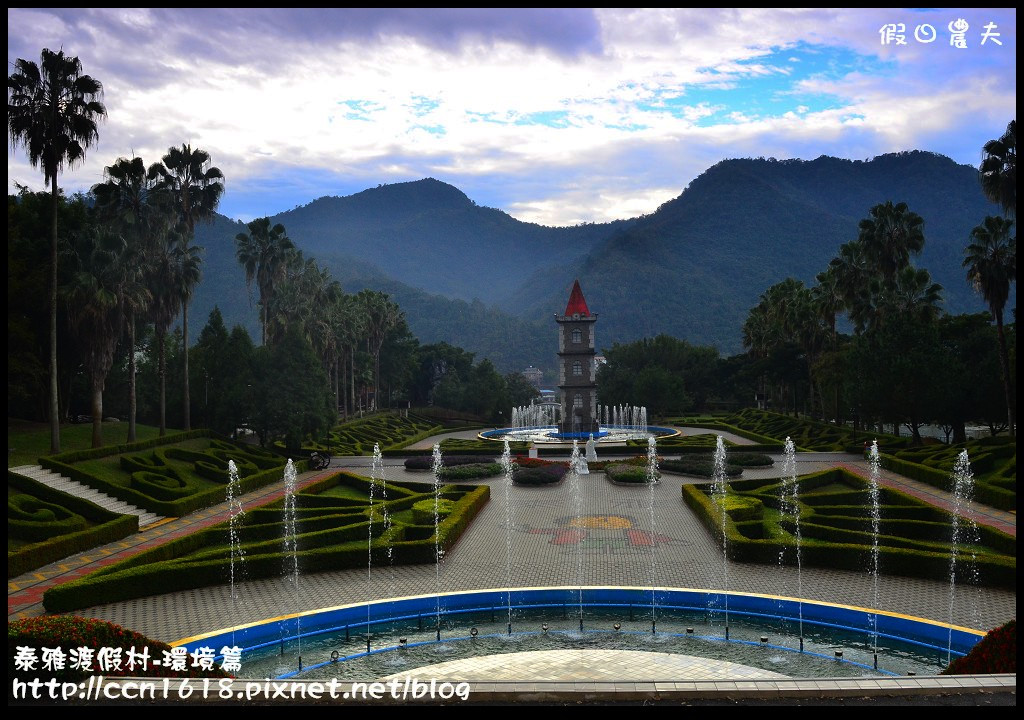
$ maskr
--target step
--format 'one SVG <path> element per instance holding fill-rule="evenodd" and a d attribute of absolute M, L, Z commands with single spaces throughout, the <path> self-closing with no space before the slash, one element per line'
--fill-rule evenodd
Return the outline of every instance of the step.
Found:
<path fill-rule="evenodd" d="M 89 501 L 112 512 L 123 514 L 132 514 L 138 516 L 140 529 L 165 519 L 163 517 L 135 506 L 57 473 L 37 465 L 29 465 L 11 468 L 10 471 L 23 475 L 52 488 Z"/>

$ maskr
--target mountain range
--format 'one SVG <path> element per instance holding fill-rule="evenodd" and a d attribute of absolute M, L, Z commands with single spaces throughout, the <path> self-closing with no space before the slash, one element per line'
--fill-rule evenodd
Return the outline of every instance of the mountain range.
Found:
<path fill-rule="evenodd" d="M 503 371 L 554 366 L 555 329 L 550 317 L 563 309 L 574 279 L 579 278 L 591 310 L 598 313 L 598 348 L 664 332 L 730 354 L 741 351 L 740 327 L 765 288 L 790 276 L 811 284 L 844 242 L 857 238 L 857 226 L 873 205 L 890 200 L 904 203 L 924 218 L 925 248 L 914 264 L 927 268 L 944 289 L 945 309 L 952 313 L 981 311 L 985 305 L 968 284 L 961 264 L 970 229 L 998 210 L 981 192 L 976 169 L 932 153 L 912 151 L 853 161 L 823 156 L 815 160 L 734 159 L 722 161 L 701 174 L 682 193 L 647 216 L 608 223 L 556 228 L 522 222 L 499 210 L 479 206 L 457 188 L 434 179 L 383 185 L 346 197 L 324 197 L 270 218 L 283 224 L 297 247 L 326 266 L 350 293 L 366 287 L 387 292 L 404 309 L 411 331 L 424 343 L 444 340 L 489 358 Z M 200 324 L 216 304 L 229 325 L 241 322 L 258 338 L 256 302 L 245 286 L 243 270 L 235 259 L 235 234 L 246 230 L 244 224 L 218 215 L 212 223 L 197 228 L 196 242 L 205 248 L 204 277 L 196 292 L 190 314 Z"/>

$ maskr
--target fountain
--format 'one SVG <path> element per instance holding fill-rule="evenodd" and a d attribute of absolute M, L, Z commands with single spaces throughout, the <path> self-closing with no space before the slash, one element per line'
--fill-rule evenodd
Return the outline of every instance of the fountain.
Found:
<path fill-rule="evenodd" d="M 436 605 L 436 639 L 440 642 L 441 630 L 441 607 L 440 603 L 441 593 L 441 579 L 440 575 L 443 550 L 441 546 L 439 530 L 440 524 L 440 498 L 441 476 L 443 468 L 443 462 L 440 444 L 435 442 L 432 452 L 433 464 L 432 463 L 433 479 L 434 542 L 435 556 L 435 580 L 437 596 Z"/>
<path fill-rule="evenodd" d="M 647 408 L 623 405 L 614 407 L 600 406 L 596 415 L 600 423 L 596 432 L 567 433 L 560 432 L 552 411 L 540 404 L 513 408 L 510 414 L 510 427 L 482 432 L 477 436 L 484 440 L 554 444 L 565 444 L 574 439 L 587 439 L 588 448 L 591 441 L 602 445 L 623 444 L 630 440 L 644 440 L 652 436 L 663 438 L 678 435 L 679 431 L 673 428 L 647 425 Z M 586 458 L 593 462 L 588 449 Z"/>
<path fill-rule="evenodd" d="M 229 583 L 233 617 L 237 617 L 237 607 L 236 574 L 241 574 L 241 569 L 245 554 L 240 537 L 241 524 L 245 514 L 239 497 L 240 493 L 239 476 L 237 466 L 233 460 L 228 460 L 228 467 L 229 479 L 226 491 L 226 499 L 229 517 L 228 525 L 230 556 L 229 563 Z"/>
<path fill-rule="evenodd" d="M 656 598 L 656 563 L 657 531 L 654 508 L 655 502 L 655 486 L 658 481 L 658 466 L 656 440 L 653 435 L 648 438 L 646 478 L 649 490 L 650 556 L 651 596 L 651 630 L 652 634 L 656 632 L 657 611 Z"/>
<path fill-rule="evenodd" d="M 577 524 L 584 517 L 582 496 L 583 492 L 581 477 L 579 470 L 581 459 L 577 441 L 573 439 L 572 450 L 569 465 L 570 482 L 574 500 L 574 511 Z M 584 530 L 578 526 L 575 530 L 577 535 L 576 550 L 576 570 L 578 593 L 578 604 L 579 630 L 582 634 L 584 628 L 583 609 L 583 552 Z"/>
<path fill-rule="evenodd" d="M 803 622 L 802 557 L 800 520 L 799 487 L 797 479 L 795 444 L 788 435 L 785 442 L 784 451 L 783 482 L 780 487 L 780 511 L 792 518 L 793 528 L 792 533 L 795 540 L 795 550 L 797 570 L 797 588 L 800 649 L 802 653 L 804 642 Z M 785 554 L 785 547 L 780 553 L 780 564 Z"/>
<path fill-rule="evenodd" d="M 723 585 L 725 628 L 725 639 L 729 641 L 729 622 L 728 541 L 726 524 L 727 518 L 726 502 L 727 498 L 726 451 L 723 437 L 719 435 L 716 441 L 716 449 L 714 455 L 714 461 L 712 497 L 719 510 L 723 559 Z"/>
<path fill-rule="evenodd" d="M 296 605 L 299 605 L 299 568 L 297 536 L 296 489 L 296 471 L 292 460 L 288 459 L 284 471 L 283 479 L 285 488 L 284 507 L 284 526 L 283 553 L 285 560 L 284 573 L 291 585 Z M 300 670 L 302 665 L 301 654 L 301 634 L 300 619 L 296 623 L 297 652 Z"/>
<path fill-rule="evenodd" d="M 511 571 L 512 539 L 512 524 L 513 524 L 511 495 L 513 483 L 514 464 L 511 458 L 510 444 L 505 440 L 500 461 L 503 472 L 504 482 L 506 546 L 506 584 L 508 588 L 512 588 Z M 508 634 L 512 635 L 512 615 L 511 592 L 507 594 L 508 616 Z"/>
<path fill-rule="evenodd" d="M 877 609 L 879 604 L 879 562 L 880 558 L 879 543 L 880 513 L 880 492 L 879 488 L 881 468 L 877 440 L 873 440 L 869 455 L 870 472 L 869 479 L 869 494 L 872 540 L 871 563 L 871 573 L 873 581 L 873 608 L 877 610 L 873 622 L 872 641 L 874 652 L 874 662 L 877 669 L 877 654 L 878 638 Z"/>
<path fill-rule="evenodd" d="M 952 475 L 952 485 L 953 507 L 951 519 L 951 547 L 949 573 L 950 580 L 949 599 L 949 622 L 952 626 L 956 589 L 956 578 L 961 544 L 968 546 L 971 572 L 976 582 L 977 567 L 974 546 L 980 540 L 977 525 L 973 517 L 972 507 L 974 487 L 974 480 L 967 450 L 963 449 L 956 459 Z M 951 661 L 952 645 L 952 628 L 950 634 L 947 649 L 947 667 Z"/>

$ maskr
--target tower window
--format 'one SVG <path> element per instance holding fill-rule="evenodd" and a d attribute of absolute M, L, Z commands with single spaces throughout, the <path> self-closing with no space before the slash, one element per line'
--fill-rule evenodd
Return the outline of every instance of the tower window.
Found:
<path fill-rule="evenodd" d="M 579 361 L 574 361 L 572 367 L 572 375 L 577 377 L 582 376 L 583 372 L 582 367 L 582 363 Z"/>
<path fill-rule="evenodd" d="M 574 395 L 573 404 L 574 409 L 582 409 L 583 405 L 583 395 L 578 393 Z"/>
<path fill-rule="evenodd" d="M 576 344 L 580 344 L 582 341 L 582 333 L 580 329 L 576 328 L 572 330 L 572 343 Z"/>

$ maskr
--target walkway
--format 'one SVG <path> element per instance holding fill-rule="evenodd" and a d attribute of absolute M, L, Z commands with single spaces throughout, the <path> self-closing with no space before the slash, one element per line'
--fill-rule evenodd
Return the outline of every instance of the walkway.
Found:
<path fill-rule="evenodd" d="M 600 682 L 612 683 L 670 681 L 784 679 L 787 675 L 727 661 L 671 653 L 605 649 L 560 649 L 479 656 L 429 665 L 381 678 L 382 683 L 392 678 L 403 682 L 407 676 L 425 681 L 514 682 L 529 678 L 534 682 L 555 683 Z"/>

